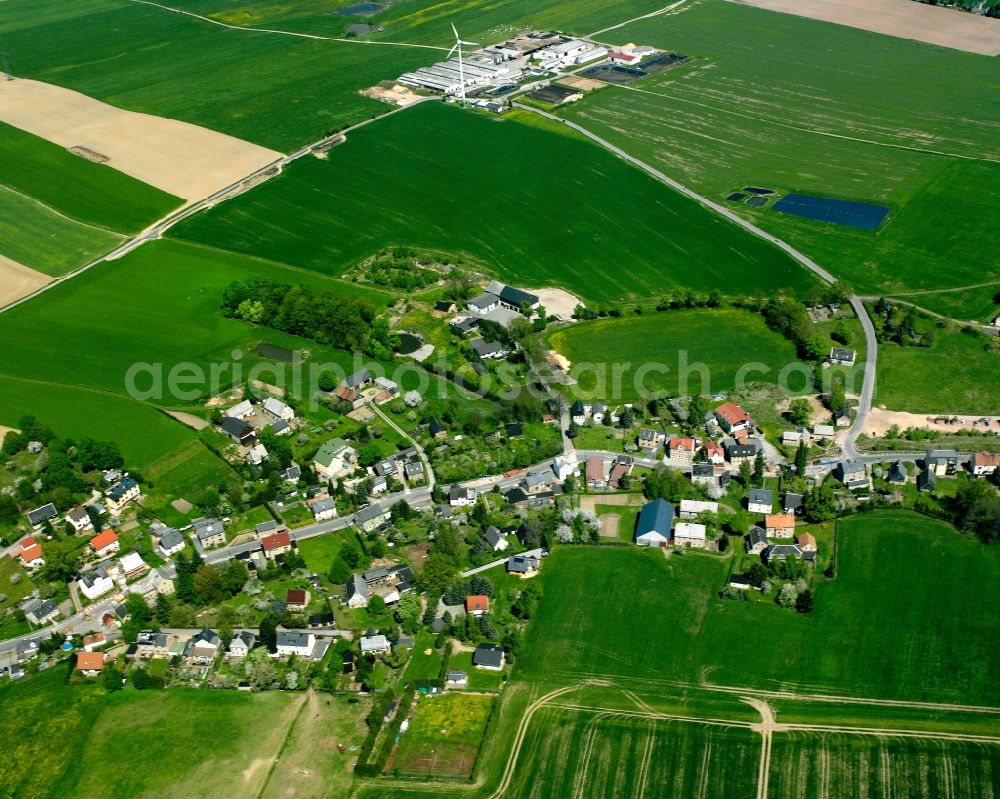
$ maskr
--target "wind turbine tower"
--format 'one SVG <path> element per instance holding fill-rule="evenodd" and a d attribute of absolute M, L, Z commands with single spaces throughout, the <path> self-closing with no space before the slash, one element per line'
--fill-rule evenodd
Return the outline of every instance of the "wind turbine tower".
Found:
<path fill-rule="evenodd" d="M 451 26 L 455 35 L 456 43 L 448 53 L 448 59 L 457 51 L 459 64 L 460 86 L 461 106 L 466 107 L 466 97 L 464 77 L 464 70 L 462 45 L 477 47 L 478 43 L 463 41 L 460 37 L 454 24 L 452 22 Z"/>

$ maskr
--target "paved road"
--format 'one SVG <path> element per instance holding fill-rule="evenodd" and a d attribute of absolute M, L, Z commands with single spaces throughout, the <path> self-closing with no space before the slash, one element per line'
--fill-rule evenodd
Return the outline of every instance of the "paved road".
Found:
<path fill-rule="evenodd" d="M 851 296 L 850 301 L 855 313 L 862 325 L 864 331 L 866 343 L 866 358 L 864 379 L 855 420 L 847 435 L 842 446 L 845 457 L 849 459 L 858 458 L 860 454 L 856 447 L 857 438 L 864 430 L 871 406 L 875 388 L 878 350 L 875 329 L 862 300 L 856 296 Z"/>

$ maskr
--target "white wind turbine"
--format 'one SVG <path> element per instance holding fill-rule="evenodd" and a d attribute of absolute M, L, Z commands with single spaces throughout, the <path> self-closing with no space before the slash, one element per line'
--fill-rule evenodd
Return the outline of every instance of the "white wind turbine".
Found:
<path fill-rule="evenodd" d="M 462 45 L 465 45 L 474 47 L 479 45 L 476 43 L 464 41 L 460 38 L 454 23 L 451 24 L 456 39 L 456 43 L 448 53 L 448 59 L 457 51 L 459 65 L 460 81 L 461 105 L 465 107 L 466 101 Z"/>

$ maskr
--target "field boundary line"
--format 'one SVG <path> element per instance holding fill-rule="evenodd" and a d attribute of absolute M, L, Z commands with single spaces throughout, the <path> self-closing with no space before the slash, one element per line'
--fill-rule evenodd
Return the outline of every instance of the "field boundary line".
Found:
<path fill-rule="evenodd" d="M 129 0 L 129 2 L 156 7 L 164 10 L 198 19 L 227 29 L 241 31 L 276 34 L 312 40 L 329 41 L 366 45 L 380 45 L 429 49 L 439 51 L 448 51 L 448 47 L 412 43 L 353 39 L 342 37 L 333 37 L 314 34 L 276 29 L 234 25 L 192 12 L 176 8 L 148 0 Z"/>
<path fill-rule="evenodd" d="M 633 23 L 663 15 L 685 4 L 689 0 L 679 0 L 667 6 L 644 15 L 639 16 L 594 32 L 586 36 L 591 39 L 602 34 L 619 29 Z"/>
<path fill-rule="evenodd" d="M 880 141 L 804 127 L 723 107 L 686 98 L 673 94 L 666 94 L 621 84 L 611 84 L 620 89 L 658 97 L 665 100 L 675 100 L 710 110 L 729 114 L 768 125 L 772 125 L 798 131 L 847 141 L 913 152 L 940 157 L 952 158 L 977 162 L 1000 163 L 1000 158 L 967 155 L 901 144 Z"/>
<path fill-rule="evenodd" d="M 597 714 L 609 717 L 649 719 L 655 721 L 674 721 L 691 723 L 706 726 L 718 726 L 751 729 L 755 726 L 754 722 L 703 717 L 687 716 L 656 711 L 644 711 L 623 709 L 568 703 L 554 703 L 551 707 L 560 709 L 571 710 L 575 712 Z"/>
<path fill-rule="evenodd" d="M 61 211 L 38 198 L 25 193 L 14 187 L 6 183 L 0 183 L 0 189 L 6 190 L 51 212 L 57 216 L 70 222 L 97 230 L 103 231 L 116 236 L 125 241 L 130 238 L 130 234 L 126 233 L 98 224 L 69 216 Z"/>
<path fill-rule="evenodd" d="M 281 756 L 287 747 L 299 720 L 308 703 L 309 698 L 314 693 L 311 687 L 309 691 L 303 694 L 300 704 L 282 742 L 273 758 L 269 769 L 256 796 L 257 799 L 261 799 L 272 778 L 274 771 Z"/>
<path fill-rule="evenodd" d="M 859 735 L 867 735 L 872 737 L 889 738 L 894 737 L 987 744 L 992 745 L 1000 745 L 1000 736 L 983 735 L 971 733 L 952 733 L 937 731 L 911 730 L 904 730 L 898 729 L 831 725 L 787 723 L 775 725 L 775 730 L 781 732 L 808 732 Z"/>

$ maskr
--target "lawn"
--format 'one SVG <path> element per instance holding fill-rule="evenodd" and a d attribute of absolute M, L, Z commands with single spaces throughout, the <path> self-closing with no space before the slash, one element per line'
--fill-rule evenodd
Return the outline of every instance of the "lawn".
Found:
<path fill-rule="evenodd" d="M 511 120 L 488 118 L 435 104 L 424 104 L 352 134 L 349 142 L 330 151 L 326 160 L 304 159 L 289 166 L 280 177 L 173 228 L 171 236 L 234 250 L 330 274 L 340 274 L 387 245 L 395 244 L 458 257 L 518 284 L 533 287 L 559 285 L 589 300 L 622 302 L 631 298 L 645 299 L 681 285 L 705 292 L 718 287 L 729 293 L 767 291 L 780 287 L 803 290 L 814 284 L 810 275 L 784 254 L 588 142 Z M 544 175 L 545 195 L 561 197 L 558 203 L 524 192 Z"/>
<path fill-rule="evenodd" d="M 328 534 L 303 540 L 298 543 L 299 553 L 305 561 L 307 568 L 312 572 L 325 576 L 329 571 L 332 563 L 343 545 L 344 533 L 333 532 Z"/>
<path fill-rule="evenodd" d="M 0 603 L 0 613 L 5 613 L 9 609 L 16 607 L 18 602 L 34 590 L 34 586 L 28 574 L 20 565 L 18 560 L 12 556 L 0 557 L 0 595 L 5 597 Z"/>
<path fill-rule="evenodd" d="M 905 347 L 890 343 L 880 344 L 876 385 L 876 401 L 890 409 L 920 413 L 996 415 L 1000 410 L 995 387 L 995 378 L 1000 372 L 1000 346 L 980 334 L 968 335 L 953 327 L 943 329 L 921 319 L 917 329 L 933 329 L 937 341 L 929 348 Z"/>
<path fill-rule="evenodd" d="M 125 233 L 138 232 L 182 203 L 181 199 L 161 191 L 106 165 L 92 162 L 42 138 L 0 122 L 0 184 L 37 200 L 59 213 L 85 223 L 101 226 Z"/>
<path fill-rule="evenodd" d="M 983 266 L 982 253 L 996 249 L 996 236 L 989 211 L 1000 200 L 1000 152 L 994 132 L 1000 117 L 1000 107 L 988 98 L 997 73 L 992 59 L 717 0 L 708 0 L 675 13 L 644 20 L 607 34 L 611 42 L 639 42 L 692 56 L 689 64 L 634 83 L 596 92 L 561 113 L 717 202 L 736 189 L 752 186 L 888 205 L 891 215 L 879 231 L 867 233 L 729 202 L 730 208 L 801 249 L 835 274 L 868 291 L 968 286 L 999 277 L 996 263 Z M 979 303 L 969 302 L 969 314 L 978 313 Z M 945 156 L 912 150 L 934 149 Z"/>
<path fill-rule="evenodd" d="M 1000 748 L 976 743 L 892 737 L 885 738 L 822 733 L 776 733 L 773 740 L 769 785 L 771 796 L 835 796 L 839 799 L 860 799 L 864 797 L 929 796 L 990 797 L 1000 791 Z"/>
<path fill-rule="evenodd" d="M 115 233 L 67 218 L 32 198 L 0 185 L 0 254 L 36 271 L 55 276 L 68 272 L 115 248 L 125 238 Z"/>
<path fill-rule="evenodd" d="M 443 658 L 443 654 L 434 648 L 435 636 L 427 631 L 422 631 L 416 637 L 410 660 L 407 665 L 403 680 L 404 684 L 411 681 L 431 681 L 438 679 Z"/>
<path fill-rule="evenodd" d="M 417 695 L 415 712 L 408 729 L 402 736 L 387 770 L 404 775 L 466 776 L 472 773 L 480 747 L 496 698 L 491 695 L 447 692 L 439 695 Z"/>
<path fill-rule="evenodd" d="M 630 506 L 597 504 L 596 512 L 599 517 L 614 515 L 619 516 L 619 524 L 617 540 L 630 542 L 634 541 L 637 518 L 641 509 L 641 505 Z M 617 539 L 609 537 L 605 540 L 613 541 Z"/>
<path fill-rule="evenodd" d="M 157 512 L 165 521 L 176 526 L 185 526 L 190 520 L 169 506 L 174 499 L 183 498 L 193 504 L 206 490 L 217 488 L 222 483 L 231 484 L 242 481 L 227 463 L 210 451 L 198 439 L 192 439 L 189 443 L 151 464 L 143 474 L 152 485 L 146 504 Z M 192 518 L 200 514 L 196 507 L 187 515 Z M 175 518 L 164 518 L 163 514 L 171 515 Z"/>
<path fill-rule="evenodd" d="M 455 652 L 449 662 L 449 670 L 460 670 L 467 673 L 469 680 L 468 689 L 474 691 L 498 691 L 503 683 L 503 673 L 485 670 L 473 667 L 471 650 L 462 652 Z"/>
<path fill-rule="evenodd" d="M 932 312 L 964 321 L 977 321 L 991 324 L 1000 313 L 1000 304 L 994 299 L 1000 295 L 1000 281 L 988 285 L 952 291 L 920 294 L 899 295 L 899 299 L 913 303 Z"/>
<path fill-rule="evenodd" d="M 769 329 L 760 315 L 744 311 L 727 309 L 678 311 L 580 323 L 559 330 L 549 336 L 549 345 L 570 360 L 578 394 L 611 402 L 633 402 L 644 396 L 665 391 L 671 396 L 687 396 L 693 393 L 709 394 L 732 389 L 745 382 L 778 383 L 782 368 L 797 361 L 794 344 Z"/>
<path fill-rule="evenodd" d="M 148 4 L 87 0 L 68 4 L 60 0 L 11 0 L 5 4 L 0 29 L 15 74 L 64 86 L 119 107 L 194 123 L 282 151 L 293 150 L 334 130 L 388 111 L 390 107 L 360 95 L 357 91 L 433 61 L 445 52 L 401 47 L 365 47 L 356 43 L 315 40 L 272 33 L 232 30 Z"/>
<path fill-rule="evenodd" d="M 954 531 L 949 525 L 902 511 L 854 516 L 840 523 L 837 576 L 818 590 L 813 613 L 805 617 L 773 606 L 722 600 L 714 595 L 723 585 L 728 566 L 724 561 L 691 554 L 666 560 L 657 550 L 558 547 L 543 569 L 544 597 L 512 677 L 517 680 L 562 682 L 592 675 L 698 681 L 708 672 L 714 684 L 965 703 L 997 704 L 999 691 L 989 675 L 1000 654 L 995 633 L 1000 621 L 977 611 L 1000 600 L 997 578 L 1000 553 Z M 749 631 L 767 628 L 767 647 Z M 643 632 L 644 647 L 630 646 L 638 630 Z M 850 650 L 850 659 L 830 654 Z"/>

